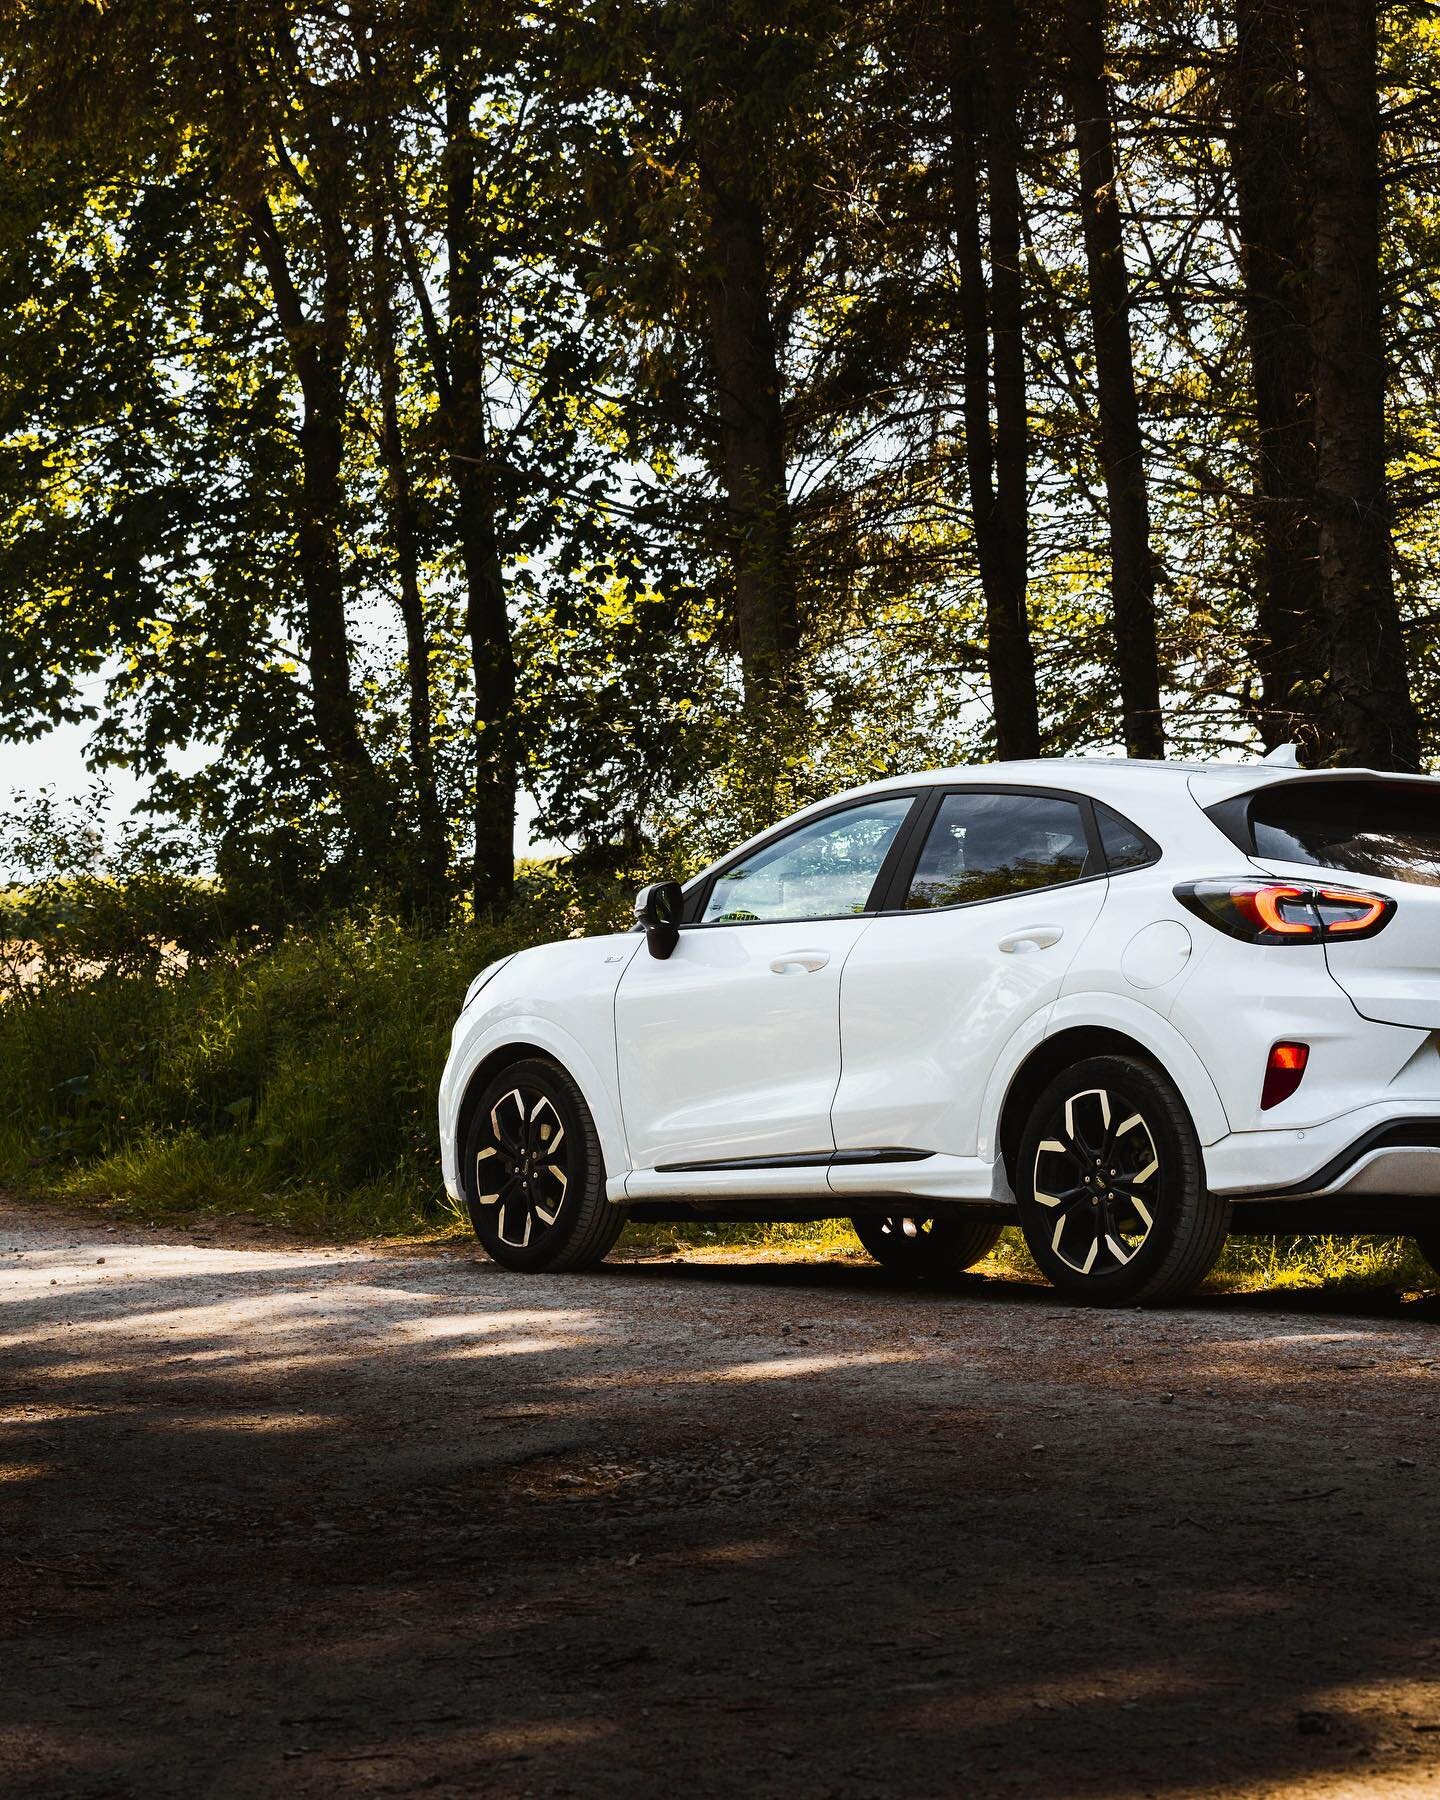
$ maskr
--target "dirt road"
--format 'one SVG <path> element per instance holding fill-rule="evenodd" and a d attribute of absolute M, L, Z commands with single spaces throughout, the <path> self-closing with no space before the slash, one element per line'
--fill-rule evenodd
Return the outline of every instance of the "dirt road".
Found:
<path fill-rule="evenodd" d="M 580 1278 L 511 1278 L 469 1255 L 255 1248 L 0 1207 L 0 1792 L 13 1795 L 1220 1795 L 1440 1795 L 1440 1567 L 1437 1563 L 1440 1304 L 1392 1302 L 1380 1317 L 1234 1297 L 1171 1313 L 1084 1314 L 1016 1282 L 981 1281 L 945 1296 L 899 1290 L 871 1267 L 834 1263 L 632 1263 Z"/>

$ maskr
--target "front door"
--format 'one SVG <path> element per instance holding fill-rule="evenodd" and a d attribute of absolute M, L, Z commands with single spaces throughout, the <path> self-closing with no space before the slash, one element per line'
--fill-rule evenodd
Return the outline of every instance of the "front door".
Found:
<path fill-rule="evenodd" d="M 882 796 L 834 810 L 785 832 L 721 869 L 705 890 L 698 920 L 682 928 L 676 950 L 664 961 L 641 952 L 629 962 L 616 993 L 616 1025 L 621 1097 L 632 1168 L 637 1171 L 673 1170 L 750 1160 L 786 1164 L 814 1157 L 819 1187 L 833 1142 L 830 1113 L 840 1075 L 840 983 L 847 960 L 870 923 L 869 909 L 914 798 L 907 794 Z"/>

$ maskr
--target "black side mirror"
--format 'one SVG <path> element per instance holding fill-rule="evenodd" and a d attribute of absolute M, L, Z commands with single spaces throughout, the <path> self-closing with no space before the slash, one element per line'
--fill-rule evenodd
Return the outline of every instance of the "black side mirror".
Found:
<path fill-rule="evenodd" d="M 669 959 L 679 941 L 679 926 L 683 904 L 682 885 L 672 880 L 652 884 L 642 889 L 637 896 L 634 912 L 635 919 L 645 930 L 650 954 L 658 959 Z"/>

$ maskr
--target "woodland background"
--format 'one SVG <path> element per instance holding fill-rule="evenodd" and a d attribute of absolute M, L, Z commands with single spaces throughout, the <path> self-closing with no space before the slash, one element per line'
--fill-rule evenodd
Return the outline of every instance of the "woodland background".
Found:
<path fill-rule="evenodd" d="M 8 1 L 0 41 L 0 565 L 3 728 L 14 736 L 94 713 L 96 754 L 153 776 L 154 841 L 299 909 L 381 894 L 412 917 L 507 903 L 516 788 L 535 793 L 543 828 L 600 868 L 688 860 L 845 782 L 956 760 L 1117 746 L 1142 755 L 1234 753 L 1298 738 L 1308 758 L 1416 768 L 1434 748 L 1437 325 L 1440 26 L 1433 6 L 1348 0 L 1074 1 L 544 0 L 528 8 L 448 0 L 348 4 Z M 200 772 L 176 773 L 171 751 L 209 751 Z"/>
<path fill-rule="evenodd" d="M 198 1144 L 195 1191 L 232 1175 L 249 1192 L 434 1188 L 429 1093 L 455 999 L 482 950 L 612 918 L 618 881 L 686 871 L 743 834 L 848 783 L 953 762 L 1081 751 L 1238 757 L 1295 739 L 1305 760 L 1418 770 L 1436 754 L 1440 14 L 1425 0 L 1030 0 L 538 0 L 523 8 L 475 0 L 2 1 L 0 32 L 0 732 L 15 740 L 88 719 L 97 771 L 123 764 L 149 781 L 145 817 L 117 849 L 43 793 L 8 813 L 10 992 L 1 1022 L 9 1168 L 79 1169 L 118 1192 L 157 1156 L 154 1205 Z M 513 820 L 522 790 L 569 862 L 516 872 Z M 342 1108 L 345 1080 L 368 1108 L 366 1130 L 334 1143 L 303 1085 Z M 411 1035 L 369 1081 L 356 1070 L 388 1030 Z M 332 1094 L 314 1064 L 327 1020 L 337 1055 Z"/>

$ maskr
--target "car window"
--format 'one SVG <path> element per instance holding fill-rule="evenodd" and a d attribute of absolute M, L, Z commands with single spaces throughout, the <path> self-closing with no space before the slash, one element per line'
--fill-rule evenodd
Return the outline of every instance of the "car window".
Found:
<path fill-rule="evenodd" d="M 1116 873 L 1147 866 L 1160 858 L 1160 848 L 1142 831 L 1122 815 L 1102 802 L 1095 801 L 1094 811 L 1108 870 Z"/>
<path fill-rule="evenodd" d="M 1360 876 L 1386 876 L 1424 885 L 1440 886 L 1440 789 L 1430 785 L 1344 780 L 1287 783 L 1250 799 L 1249 820 L 1255 853 L 1261 857 L 1313 865 Z"/>
<path fill-rule="evenodd" d="M 799 920 L 841 916 L 863 912 L 886 855 L 913 802 L 908 795 L 866 802 L 807 824 L 753 854 L 716 877 L 701 921 L 707 923 Z"/>
<path fill-rule="evenodd" d="M 918 861 L 905 904 L 910 909 L 943 907 L 1074 881 L 1085 872 L 1088 844 L 1080 805 L 1073 801 L 1034 794 L 959 793 L 945 796 Z"/>

